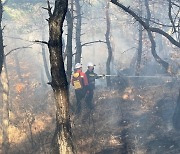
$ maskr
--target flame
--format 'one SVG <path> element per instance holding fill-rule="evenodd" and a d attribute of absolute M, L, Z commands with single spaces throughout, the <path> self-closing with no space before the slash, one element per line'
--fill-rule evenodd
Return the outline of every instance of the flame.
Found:
<path fill-rule="evenodd" d="M 25 85 L 21 83 L 17 83 L 19 84 L 16 84 L 15 88 L 18 93 L 20 93 L 25 89 Z"/>

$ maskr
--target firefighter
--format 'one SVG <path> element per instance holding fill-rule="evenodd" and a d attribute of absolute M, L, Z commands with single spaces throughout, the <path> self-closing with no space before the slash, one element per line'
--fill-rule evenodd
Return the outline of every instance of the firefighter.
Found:
<path fill-rule="evenodd" d="M 94 93 L 95 85 L 95 80 L 100 78 L 104 76 L 106 75 L 103 75 L 99 76 L 95 73 L 94 72 L 94 67 L 95 65 L 91 62 L 89 62 L 87 66 L 88 68 L 86 72 L 84 73 L 87 75 L 88 81 L 88 89 L 87 93 L 88 93 L 85 100 L 87 104 L 90 109 L 93 109 L 93 101 L 92 103 Z"/>
<path fill-rule="evenodd" d="M 87 92 L 88 84 L 88 80 L 86 75 L 83 71 L 82 73 L 82 65 L 79 63 L 78 62 L 75 66 L 74 72 L 72 76 L 72 85 L 74 86 L 75 92 L 77 103 L 77 108 L 76 112 L 78 115 L 81 111 L 81 103 L 82 101 L 85 97 Z"/>

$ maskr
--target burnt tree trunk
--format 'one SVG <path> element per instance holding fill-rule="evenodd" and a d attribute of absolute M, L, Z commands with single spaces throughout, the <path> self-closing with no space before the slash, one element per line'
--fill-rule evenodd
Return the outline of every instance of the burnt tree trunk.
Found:
<path fill-rule="evenodd" d="M 2 153 L 4 154 L 8 154 L 9 148 L 9 137 L 8 133 L 9 121 L 9 88 L 9 83 L 7 73 L 6 65 L 4 55 L 4 48 L 3 41 L 2 28 L 1 24 L 2 22 L 2 18 L 3 8 L 2 1 L 0 1 L 0 77 L 3 91 L 2 96 L 2 101 L 3 105 L 2 110 Z M 4 63 L 4 68 L 3 66 Z"/>
<path fill-rule="evenodd" d="M 112 55 L 112 49 L 110 41 L 110 26 L 111 22 L 110 24 L 109 9 L 109 2 L 107 2 L 106 9 L 106 25 L 107 27 L 105 36 L 107 47 L 108 53 L 108 57 L 106 63 L 106 72 L 109 76 L 111 74 L 110 63 L 111 65 Z M 108 77 L 106 78 L 107 86 L 110 87 L 111 85 L 111 81 L 110 77 Z"/>
<path fill-rule="evenodd" d="M 169 66 L 169 64 L 165 61 L 160 58 L 156 52 L 156 43 L 153 37 L 152 32 L 148 29 L 147 28 L 148 35 L 151 42 L 151 51 L 154 58 L 162 67 L 164 67 L 167 72 L 168 72 Z M 146 22 L 149 27 L 149 22 L 151 18 L 151 15 L 149 7 L 149 0 L 145 0 L 145 4 L 147 12 L 147 20 Z"/>
<path fill-rule="evenodd" d="M 2 29 L 1 22 L 2 24 L 2 16 L 3 10 L 2 1 L 0 1 L 0 73 L 1 75 L 3 65 L 4 57 L 4 49 L 3 42 Z"/>
<path fill-rule="evenodd" d="M 3 90 L 3 94 L 1 95 L 3 95 L 2 100 L 3 104 L 2 113 L 2 153 L 4 154 L 8 154 L 9 148 L 9 137 L 8 133 L 9 121 L 9 84 L 7 72 L 6 63 L 4 58 L 4 67 L 2 69 L 1 78 L 1 82 Z"/>
<path fill-rule="evenodd" d="M 148 35 L 151 42 L 151 52 L 155 60 L 163 67 L 164 67 L 167 72 L 168 72 L 169 66 L 169 64 L 165 61 L 160 58 L 156 52 L 156 43 L 153 37 L 152 32 L 148 30 Z"/>
<path fill-rule="evenodd" d="M 135 75 L 138 76 L 140 75 L 140 68 L 141 64 L 142 50 L 142 41 L 143 37 L 142 39 L 143 31 L 142 26 L 139 22 L 139 33 L 138 48 L 137 59 L 136 66 Z M 139 11 L 139 13 L 142 17 L 142 5 L 140 1 L 139 2 L 139 8 L 140 6 Z"/>
<path fill-rule="evenodd" d="M 81 27 L 82 23 L 81 8 L 80 3 L 79 1 L 81 0 L 75 0 L 76 12 L 76 16 L 77 14 L 76 19 L 76 50 L 75 59 L 75 63 L 80 63 L 81 61 L 82 48 L 81 41 Z"/>
<path fill-rule="evenodd" d="M 51 13 L 51 7 L 48 1 L 49 15 L 50 17 L 48 21 L 49 25 L 49 40 L 48 45 L 50 56 L 51 73 L 52 79 L 51 84 L 54 94 L 56 105 L 56 127 L 53 146 L 52 153 L 59 154 L 70 154 L 75 153 L 74 150 L 73 146 L 71 128 L 69 110 L 69 103 L 68 88 L 68 84 L 65 72 L 64 65 L 62 49 L 62 42 L 63 24 L 67 10 L 68 4 L 68 0 L 55 0 L 55 5 L 53 13 Z"/>
<path fill-rule="evenodd" d="M 68 30 L 66 31 L 68 31 L 67 36 L 67 44 L 66 48 L 67 52 L 67 80 L 70 85 L 71 76 L 72 72 L 72 45 L 73 29 L 73 1 L 71 1 L 71 11 L 69 8 L 67 11 L 66 17 Z"/>
<path fill-rule="evenodd" d="M 136 66 L 135 75 L 138 76 L 140 75 L 141 59 L 142 55 L 142 26 L 143 25 L 139 24 L 139 37 L 138 46 L 137 59 Z"/>

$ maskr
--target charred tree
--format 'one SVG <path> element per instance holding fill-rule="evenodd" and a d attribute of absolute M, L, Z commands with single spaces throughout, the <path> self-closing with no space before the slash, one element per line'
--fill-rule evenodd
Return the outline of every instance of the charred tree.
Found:
<path fill-rule="evenodd" d="M 109 14 L 109 0 L 106 5 L 106 25 L 107 27 L 105 36 L 107 47 L 108 53 L 108 57 L 106 63 L 106 72 L 109 76 L 111 74 L 111 70 L 110 68 L 112 57 L 112 49 L 110 41 L 110 26 L 111 26 Z M 107 85 L 109 88 L 111 85 L 111 81 L 110 77 L 106 77 Z"/>
<path fill-rule="evenodd" d="M 48 6 L 49 18 L 48 22 L 49 26 L 49 40 L 48 45 L 50 56 L 51 74 L 52 78 L 51 85 L 54 93 L 56 105 L 56 128 L 54 136 L 53 146 L 52 153 L 59 154 L 70 154 L 75 153 L 74 150 L 72 139 L 71 127 L 70 123 L 69 106 L 68 85 L 68 84 L 64 67 L 64 65 L 62 47 L 62 42 L 63 24 L 67 10 L 68 4 L 68 0 L 55 0 L 55 4 L 53 14 L 51 11 L 51 7 L 49 1 L 48 2 Z"/>
<path fill-rule="evenodd" d="M 163 67 L 164 67 L 167 72 L 169 71 L 169 64 L 165 61 L 160 58 L 156 52 L 156 43 L 153 37 L 152 32 L 148 30 L 148 35 L 151 42 L 151 52 L 155 60 Z"/>
<path fill-rule="evenodd" d="M 116 0 L 111 0 L 111 2 L 119 7 L 126 12 L 132 16 L 142 25 L 144 29 L 149 30 L 149 31 L 157 33 L 163 36 L 169 40 L 172 44 L 180 48 L 180 43 L 179 41 L 175 39 L 170 35 L 166 32 L 159 28 L 153 27 L 147 24 L 142 18 L 143 17 L 138 16 L 134 11 L 132 11 L 130 7 L 127 7 L 125 6 L 121 3 Z"/>
<path fill-rule="evenodd" d="M 1 75 L 3 65 L 4 57 L 4 52 L 3 39 L 2 30 L 3 32 L 1 24 L 2 23 L 2 19 L 3 9 L 2 1 L 0 1 L 0 73 Z"/>
<path fill-rule="evenodd" d="M 4 59 L 4 65 L 2 69 L 1 78 L 1 82 L 3 90 L 2 96 L 3 94 L 2 100 L 3 104 L 2 113 L 2 153 L 4 154 L 8 154 L 9 148 L 9 137 L 8 133 L 9 121 L 9 83 L 8 78 L 6 65 L 5 58 Z"/>
<path fill-rule="evenodd" d="M 81 61 L 82 48 L 81 41 L 81 32 L 82 18 L 81 11 L 80 0 L 75 0 L 76 12 L 76 50 L 75 59 L 75 63 L 80 63 Z"/>
<path fill-rule="evenodd" d="M 143 37 L 142 39 L 143 31 L 142 26 L 143 25 L 139 24 L 139 35 L 138 46 L 137 59 L 136 66 L 135 75 L 138 76 L 140 75 L 140 68 L 141 64 L 142 50 L 142 45 L 143 47 L 142 42 Z M 139 11 L 139 13 L 142 17 L 142 6 L 140 0 L 139 2 L 139 8 L 140 6 Z"/>
<path fill-rule="evenodd" d="M 7 154 L 8 154 L 9 148 L 9 136 L 8 132 L 9 122 L 9 83 L 8 78 L 6 65 L 4 52 L 3 37 L 3 32 L 1 24 L 2 23 L 3 5 L 1 0 L 0 3 L 0 70 L 1 82 L 3 91 L 2 96 L 2 101 L 3 105 L 2 110 L 2 153 Z M 8 1 L 7 0 L 3 2 L 5 3 L 4 4 Z M 3 65 L 4 63 L 4 67 Z"/>
<path fill-rule="evenodd" d="M 151 42 L 151 52 L 155 60 L 163 67 L 164 67 L 167 72 L 168 72 L 169 66 L 169 64 L 165 61 L 161 59 L 158 55 L 156 51 L 156 43 L 153 37 L 152 33 L 149 29 L 147 30 L 149 38 Z M 151 15 L 149 7 L 149 0 L 145 0 L 145 4 L 147 12 L 147 19 L 146 23 L 149 27 L 149 22 L 151 18 Z"/>
<path fill-rule="evenodd" d="M 73 29 L 73 0 L 71 0 L 71 9 L 68 9 L 67 12 L 66 17 L 68 30 L 66 31 L 68 31 L 67 36 L 67 44 L 66 48 L 67 52 L 66 50 L 67 56 L 67 80 L 70 85 L 70 81 L 72 72 L 72 45 Z"/>
<path fill-rule="evenodd" d="M 139 24 L 139 37 L 138 44 L 137 59 L 136 66 L 135 75 L 138 76 L 140 75 L 141 59 L 142 55 L 142 26 L 143 25 Z"/>

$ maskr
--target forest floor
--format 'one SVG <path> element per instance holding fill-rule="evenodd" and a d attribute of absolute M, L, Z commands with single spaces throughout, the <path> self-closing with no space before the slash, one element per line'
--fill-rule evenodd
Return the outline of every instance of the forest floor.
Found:
<path fill-rule="evenodd" d="M 180 130 L 178 131 L 173 128 L 172 119 L 175 109 L 178 95 L 180 80 L 167 80 L 153 79 L 149 80 L 145 79 L 141 80 L 133 79 L 135 80 L 128 80 L 125 85 L 125 80 L 121 80 L 121 84 L 115 84 L 110 88 L 101 87 L 101 85 L 97 86 L 94 97 L 94 109 L 90 111 L 87 107 L 85 102 L 82 102 L 82 111 L 80 115 L 73 114 L 77 103 L 72 89 L 70 93 L 71 112 L 73 137 L 78 154 L 163 154 L 176 154 L 180 153 Z M 9 134 L 10 146 L 9 154 L 49 154 L 56 123 L 55 116 L 55 105 L 51 88 L 44 87 L 35 88 L 29 96 L 29 89 L 20 95 L 13 94 L 17 97 L 15 98 L 10 105 L 10 119 Z M 2 136 L 0 136 L 0 144 L 2 141 Z M 34 99 L 28 99 L 32 97 Z M 0 133 L 2 133 L 1 128 Z"/>
<path fill-rule="evenodd" d="M 83 110 L 81 115 L 74 115 L 73 119 L 74 123 L 73 128 L 74 137 L 79 154 L 153 154 L 173 154 L 180 153 L 180 133 L 173 128 L 172 122 L 172 118 L 177 101 L 179 85 L 179 81 L 175 81 L 171 82 L 167 81 L 157 80 L 153 82 L 151 81 L 148 82 L 144 80 L 137 85 L 135 81 L 131 81 L 128 86 L 123 89 L 118 89 L 114 90 L 110 89 L 98 89 L 95 91 L 94 102 L 94 110 L 90 111 L 86 106 L 85 101 L 83 104 Z"/>

